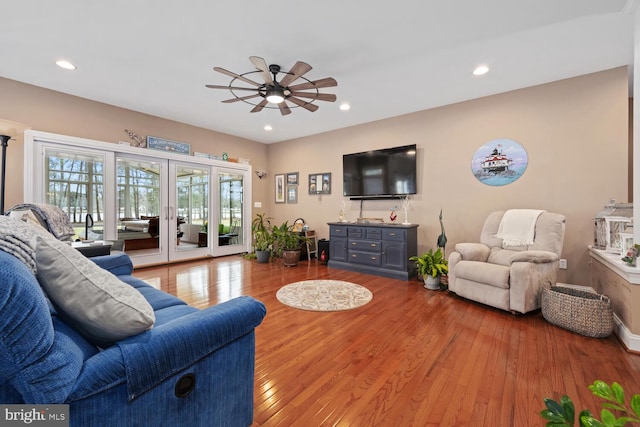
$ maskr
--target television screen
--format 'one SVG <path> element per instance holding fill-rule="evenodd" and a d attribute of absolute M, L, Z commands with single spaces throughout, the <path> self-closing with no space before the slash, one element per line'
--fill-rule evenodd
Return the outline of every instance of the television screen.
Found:
<path fill-rule="evenodd" d="M 416 144 L 404 146 L 343 155 L 343 195 L 353 198 L 377 198 L 398 197 L 410 194 L 416 194 Z"/>

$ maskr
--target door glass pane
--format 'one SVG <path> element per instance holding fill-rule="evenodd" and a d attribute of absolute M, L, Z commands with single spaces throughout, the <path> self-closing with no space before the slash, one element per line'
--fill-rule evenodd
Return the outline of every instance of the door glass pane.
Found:
<path fill-rule="evenodd" d="M 239 244 L 244 243 L 243 228 L 243 175 L 223 172 L 219 172 L 219 216 L 218 233 L 219 237 L 218 242 L 219 246 Z"/>
<path fill-rule="evenodd" d="M 176 170 L 177 215 L 176 219 L 177 235 L 177 250 L 180 251 L 192 250 L 198 247 L 207 247 L 207 237 L 209 208 L 208 204 L 209 198 L 209 170 L 177 165 Z"/>
<path fill-rule="evenodd" d="M 76 232 L 76 237 L 98 240 L 103 239 L 104 215 L 104 156 L 45 149 L 45 172 L 46 203 L 60 207 L 67 213 Z"/>
<path fill-rule="evenodd" d="M 142 250 L 150 250 L 157 251 L 159 247 L 161 228 L 160 224 L 161 210 L 161 199 L 160 188 L 161 184 L 160 165 L 153 162 L 119 158 L 117 162 L 118 232 L 118 240 L 124 241 L 124 250 L 128 252 Z"/>

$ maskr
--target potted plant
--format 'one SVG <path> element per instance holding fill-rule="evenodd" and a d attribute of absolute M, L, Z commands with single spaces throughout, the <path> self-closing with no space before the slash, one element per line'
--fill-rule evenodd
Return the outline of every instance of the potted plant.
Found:
<path fill-rule="evenodd" d="M 301 233 L 293 230 L 293 226 L 289 225 L 287 221 L 286 221 L 279 226 L 274 226 L 272 230 L 274 246 L 278 256 L 283 257 L 283 264 L 286 266 L 297 266 L 300 258 L 302 244 L 306 243 L 306 237 Z"/>
<path fill-rule="evenodd" d="M 252 233 L 254 240 L 254 248 L 258 262 L 264 263 L 269 261 L 272 251 L 273 239 L 270 222 L 271 218 L 267 217 L 265 213 L 258 213 L 252 222 Z"/>
<path fill-rule="evenodd" d="M 439 247 L 435 252 L 431 249 L 419 256 L 413 256 L 408 259 L 415 262 L 417 273 L 422 276 L 425 284 L 425 288 L 432 290 L 438 290 L 440 276 L 448 273 L 448 265 L 447 261 L 444 257 L 442 250 Z"/>
<path fill-rule="evenodd" d="M 208 243 L 207 241 L 208 239 L 208 222 L 209 221 L 205 220 L 198 234 L 198 247 L 206 247 Z"/>

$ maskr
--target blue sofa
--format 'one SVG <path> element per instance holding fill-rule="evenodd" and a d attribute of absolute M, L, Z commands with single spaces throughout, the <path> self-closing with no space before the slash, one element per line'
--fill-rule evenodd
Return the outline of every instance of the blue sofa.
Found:
<path fill-rule="evenodd" d="M 34 273 L 13 255 L 0 251 L 0 381 L 0 404 L 68 404 L 70 426 L 249 426 L 253 419 L 253 405 L 255 342 L 254 331 L 266 314 L 265 305 L 250 297 L 242 297 L 202 310 L 191 307 L 179 299 L 161 291 L 132 276 L 133 267 L 130 259 L 125 253 L 93 258 L 94 262 L 138 290 L 152 306 L 156 319 L 153 328 L 104 348 L 92 345 L 58 315 L 44 294 Z M 32 369 L 45 370 L 42 380 L 27 382 Z M 44 350 L 44 356 L 33 355 Z"/>

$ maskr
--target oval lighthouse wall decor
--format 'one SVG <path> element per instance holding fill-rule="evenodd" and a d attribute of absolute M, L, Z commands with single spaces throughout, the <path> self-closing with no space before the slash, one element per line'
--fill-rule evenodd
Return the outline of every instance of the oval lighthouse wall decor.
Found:
<path fill-rule="evenodd" d="M 471 166 L 472 172 L 477 179 L 484 184 L 494 186 L 501 186 L 509 184 L 513 182 L 523 175 L 528 165 L 528 156 L 524 147 L 515 141 L 508 139 L 495 139 L 484 144 L 477 150 L 473 157 Z"/>

